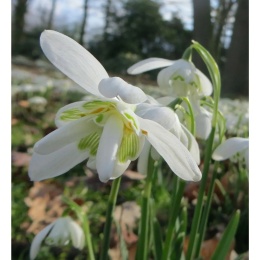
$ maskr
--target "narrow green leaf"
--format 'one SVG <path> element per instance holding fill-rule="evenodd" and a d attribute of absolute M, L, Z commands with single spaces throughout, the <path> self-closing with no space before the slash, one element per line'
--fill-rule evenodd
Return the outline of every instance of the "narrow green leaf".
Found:
<path fill-rule="evenodd" d="M 215 251 L 213 257 L 212 255 L 212 260 L 225 259 L 225 258 L 227 254 L 230 249 L 231 244 L 234 238 L 238 225 L 240 217 L 240 210 L 237 210 L 232 218 L 229 223 Z"/>
<path fill-rule="evenodd" d="M 155 259 L 159 260 L 160 258 L 161 260 L 162 252 L 162 239 L 161 228 L 159 223 L 156 217 L 154 217 L 153 222 L 153 233 L 154 245 L 155 255 Z"/>

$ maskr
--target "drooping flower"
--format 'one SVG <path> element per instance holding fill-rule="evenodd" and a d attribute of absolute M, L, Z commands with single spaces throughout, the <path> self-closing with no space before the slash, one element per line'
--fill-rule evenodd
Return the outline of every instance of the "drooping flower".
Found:
<path fill-rule="evenodd" d="M 142 103 L 137 106 L 135 113 L 145 119 L 149 119 L 154 121 L 158 123 L 175 135 L 181 142 L 190 152 L 193 158 L 198 165 L 200 162 L 200 152 L 198 144 L 195 138 L 183 124 L 181 124 L 177 115 L 173 110 L 168 107 L 164 107 L 156 100 L 149 96 L 148 95 L 148 100 L 146 103 Z M 150 150 L 151 150 L 151 154 L 154 160 L 159 160 L 159 155 L 154 148 L 151 149 L 151 145 L 146 141 L 143 149 L 139 157 L 137 166 L 139 173 L 147 174 L 148 165 L 148 161 Z M 157 113 L 154 113 L 154 110 L 159 110 Z M 160 116 L 156 115 L 160 112 Z M 167 115 L 171 115 L 170 117 Z"/>
<path fill-rule="evenodd" d="M 73 246 L 78 249 L 82 250 L 85 244 L 85 238 L 84 233 L 81 227 L 74 221 L 69 217 L 62 217 L 47 226 L 36 235 L 33 240 L 31 245 L 30 252 L 30 258 L 31 260 L 35 259 L 40 250 L 41 244 L 42 246 L 43 241 L 48 245 L 62 246 L 67 245 L 71 241 Z"/>
<path fill-rule="evenodd" d="M 119 177 L 127 168 L 132 160 L 138 159 L 146 139 L 166 161 L 175 174 L 186 180 L 198 181 L 201 177 L 201 173 L 195 161 L 186 147 L 180 142 L 178 138 L 158 123 L 149 119 L 144 119 L 135 113 L 136 107 L 146 100 L 147 96 L 142 90 L 127 83 L 118 77 L 110 78 L 102 65 L 85 49 L 69 37 L 54 31 L 44 31 L 41 36 L 41 46 L 46 56 L 54 65 L 88 92 L 97 97 L 93 100 L 76 102 L 65 106 L 58 111 L 55 121 L 58 129 L 54 131 L 35 144 L 34 150 L 29 169 L 29 175 L 32 180 L 41 180 L 57 176 L 66 172 L 79 163 L 88 159 L 87 166 L 92 169 L 96 169 L 102 182 Z M 162 115 L 162 108 L 153 109 L 155 117 Z M 167 113 L 163 115 L 167 118 Z"/>
<path fill-rule="evenodd" d="M 249 168 L 249 139 L 247 138 L 237 137 L 233 137 L 226 140 L 218 146 L 215 150 L 212 155 L 212 158 L 217 161 L 220 161 L 225 160 L 232 157 L 236 154 L 238 153 L 242 155 L 244 157 L 247 168 L 248 170 Z"/>
<path fill-rule="evenodd" d="M 169 95 L 173 97 L 172 99 L 179 97 L 188 97 L 190 101 L 193 108 L 195 117 L 196 125 L 196 136 L 206 140 L 211 130 L 211 113 L 204 108 L 200 106 L 200 99 L 205 96 L 210 96 L 213 90 L 212 85 L 208 78 L 199 70 L 196 68 L 192 62 L 182 59 L 174 61 L 165 59 L 157 58 L 150 58 L 141 61 L 135 64 L 128 69 L 128 73 L 133 75 L 155 69 L 166 67 L 160 71 L 158 75 L 157 80 L 159 87 L 163 90 Z"/>

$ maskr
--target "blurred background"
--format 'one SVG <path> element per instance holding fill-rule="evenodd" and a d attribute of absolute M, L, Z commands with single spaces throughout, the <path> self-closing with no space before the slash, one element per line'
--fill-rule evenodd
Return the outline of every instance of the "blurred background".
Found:
<path fill-rule="evenodd" d="M 142 59 L 152 57 L 158 57 L 170 59 L 180 59 L 183 52 L 190 44 L 192 39 L 196 40 L 209 50 L 219 65 L 222 75 L 222 97 L 248 97 L 248 32 L 249 0 L 243 0 L 121 0 L 76 0 L 72 1 L 64 0 L 12 0 L 12 64 L 33 65 L 32 61 L 44 59 L 39 43 L 39 36 L 44 29 L 52 29 L 68 35 L 85 47 L 99 60 L 110 74 L 116 73 L 124 76 L 128 67 Z M 156 76 L 158 71 L 145 74 L 139 77 L 139 81 L 152 81 L 156 86 Z M 200 59 L 195 56 L 194 62 L 203 72 L 207 73 Z"/>

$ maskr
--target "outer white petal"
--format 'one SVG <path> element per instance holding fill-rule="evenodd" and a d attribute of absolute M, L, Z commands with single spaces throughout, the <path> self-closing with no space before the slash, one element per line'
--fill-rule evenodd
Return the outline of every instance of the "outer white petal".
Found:
<path fill-rule="evenodd" d="M 54 152 L 60 149 L 68 144 L 77 142 L 78 141 L 89 134 L 100 130 L 98 126 L 90 119 L 83 118 L 78 120 L 73 121 L 69 124 L 64 125 L 64 126 L 57 129 L 46 136 L 36 143 L 34 147 L 34 151 L 37 153 L 42 155 L 46 155 Z"/>
<path fill-rule="evenodd" d="M 199 146 L 195 138 L 194 137 L 185 126 L 182 125 L 182 128 L 185 134 L 188 138 L 188 147 L 187 147 L 190 152 L 195 160 L 197 164 L 200 164 L 200 153 Z"/>
<path fill-rule="evenodd" d="M 212 115 L 207 110 L 202 107 L 200 107 L 200 113 L 195 116 L 196 128 L 196 135 L 197 137 L 202 139 L 205 140 L 207 139 L 211 131 L 212 127 L 211 120 L 212 122 Z"/>
<path fill-rule="evenodd" d="M 138 159 L 137 168 L 138 172 L 143 173 L 141 174 L 147 175 L 148 164 L 149 154 L 151 147 L 150 143 L 147 140 L 144 145 L 143 149 Z"/>
<path fill-rule="evenodd" d="M 196 69 L 196 74 L 199 76 L 201 88 L 202 88 L 202 92 L 204 95 L 205 96 L 209 96 L 211 95 L 213 91 L 213 87 L 210 81 L 200 70 Z"/>
<path fill-rule="evenodd" d="M 60 70 L 66 75 L 78 84 L 89 92 L 97 96 L 101 96 L 98 90 L 98 85 L 101 79 L 109 77 L 108 76 L 107 72 L 97 59 L 90 53 L 75 41 L 72 39 L 58 32 L 49 30 L 45 30 L 41 35 L 40 40 L 41 47 L 47 58 Z"/>
<path fill-rule="evenodd" d="M 155 122 L 145 119 L 139 118 L 141 126 L 143 130 L 147 131 L 147 139 L 151 144 L 165 160 L 173 172 L 181 178 L 188 181 L 199 181 L 201 178 L 201 172 L 192 156 L 185 146 L 183 145 L 177 137 Z"/>
<path fill-rule="evenodd" d="M 217 161 L 225 160 L 236 154 L 236 153 L 240 152 L 249 148 L 249 139 L 245 138 L 238 137 L 234 137 L 226 140 L 216 148 L 212 155 L 212 158 Z"/>
<path fill-rule="evenodd" d="M 74 247 L 79 249 L 82 250 L 85 244 L 85 238 L 84 233 L 81 227 L 74 221 L 70 218 L 68 216 L 68 227 L 70 235 L 71 240 Z"/>
<path fill-rule="evenodd" d="M 107 182 L 113 175 L 116 163 L 117 163 L 117 152 L 122 140 L 123 134 L 123 123 L 121 119 L 117 116 L 111 115 L 108 119 L 104 127 L 103 132 L 101 136 L 97 153 L 96 158 L 96 165 L 99 176 L 100 181 Z"/>
<path fill-rule="evenodd" d="M 30 162 L 29 171 L 29 176 L 32 181 L 38 181 L 58 176 L 66 172 L 84 160 L 88 158 L 89 154 L 87 151 L 80 151 L 77 147 L 77 143 L 71 143 L 54 152 L 47 155 L 41 155 L 34 152 Z"/>
<path fill-rule="evenodd" d="M 142 106 L 137 106 L 137 108 L 135 112 L 138 116 L 143 117 L 141 118 L 152 120 L 158 123 L 168 130 L 174 127 L 176 123 L 176 119 L 174 111 L 168 107 L 154 106 L 156 105 L 146 104 L 147 105 L 142 104 Z"/>
<path fill-rule="evenodd" d="M 129 74 L 133 74 L 133 75 L 142 73 L 143 72 L 155 69 L 169 66 L 173 64 L 174 62 L 175 61 L 159 58 L 149 58 L 144 60 L 143 60 L 131 66 L 127 71 Z"/>
<path fill-rule="evenodd" d="M 127 103 L 131 104 L 135 104 L 143 102 L 148 99 L 147 98 L 146 94 L 139 88 L 129 84 L 120 78 L 118 77 L 113 77 L 111 78 L 107 78 L 102 80 L 99 85 L 98 87 L 101 94 L 108 98 L 113 98 L 118 96 L 124 101 Z"/>
<path fill-rule="evenodd" d="M 171 66 L 164 69 L 163 69 L 158 73 L 157 80 L 159 87 L 163 90 L 167 92 L 167 94 L 171 95 L 173 92 L 173 91 L 170 84 L 170 80 L 173 75 L 174 72 L 175 74 L 175 70 L 171 68 L 173 67 Z"/>
<path fill-rule="evenodd" d="M 69 244 L 70 238 L 70 236 L 68 226 L 69 223 L 68 218 L 61 217 L 56 220 L 54 225 L 48 236 L 45 241 L 47 243 L 45 244 L 52 245 L 63 246 Z"/>
<path fill-rule="evenodd" d="M 36 235 L 33 240 L 30 249 L 30 259 L 33 260 L 35 259 L 40 249 L 41 245 L 41 244 L 46 237 L 47 235 L 53 227 L 55 223 L 55 221 L 47 226 Z"/>
<path fill-rule="evenodd" d="M 131 162 L 131 160 L 127 160 L 126 162 L 122 163 L 119 162 L 115 163 L 114 168 L 113 174 L 112 175 L 110 179 L 112 180 L 113 179 L 120 177 L 126 170 L 130 164 Z"/>

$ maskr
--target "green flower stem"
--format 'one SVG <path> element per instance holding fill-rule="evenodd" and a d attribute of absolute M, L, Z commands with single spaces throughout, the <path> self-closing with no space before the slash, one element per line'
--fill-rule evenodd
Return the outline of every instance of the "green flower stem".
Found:
<path fill-rule="evenodd" d="M 69 208 L 75 212 L 78 218 L 79 218 L 83 225 L 83 227 L 85 238 L 86 244 L 88 251 L 88 255 L 90 260 L 95 260 L 95 259 L 92 242 L 91 235 L 88 218 L 87 215 L 84 214 L 81 207 L 76 203 L 72 200 L 64 196 L 63 199 L 63 200 L 69 207 Z"/>
<path fill-rule="evenodd" d="M 192 47 L 191 46 L 187 48 L 184 52 L 182 56 L 182 59 L 189 61 L 191 61 L 192 57 Z"/>
<path fill-rule="evenodd" d="M 188 248 L 186 255 L 186 260 L 189 260 L 194 259 L 193 255 L 195 252 L 195 241 L 198 230 L 200 224 L 201 214 L 203 206 L 204 198 L 204 194 L 207 182 L 209 169 L 211 160 L 212 153 L 212 149 L 214 138 L 215 132 L 215 128 L 213 127 L 212 129 L 209 137 L 206 144 L 206 149 L 204 162 L 204 166 L 202 174 L 202 177 L 199 189 L 198 197 L 194 215 L 192 223 Z"/>
<path fill-rule="evenodd" d="M 203 60 L 206 65 L 210 75 L 213 84 L 214 90 L 213 95 L 214 101 L 213 110 L 212 125 L 212 129 L 209 137 L 206 143 L 206 148 L 204 162 L 204 166 L 202 174 L 202 179 L 200 184 L 197 202 L 191 228 L 190 237 L 188 248 L 186 255 L 186 260 L 194 259 L 193 257 L 195 252 L 196 246 L 196 240 L 199 241 L 198 236 L 202 234 L 197 234 L 200 225 L 201 217 L 202 210 L 204 202 L 204 194 L 208 178 L 208 175 L 211 159 L 216 128 L 218 121 L 218 103 L 220 98 L 221 86 L 221 82 L 219 70 L 217 65 L 214 59 L 208 51 L 202 46 L 197 42 L 193 41 L 192 48 L 194 48 L 198 53 Z M 197 252 L 200 248 L 196 250 Z"/>
<path fill-rule="evenodd" d="M 195 254 L 195 258 L 199 257 L 201 245 L 204 239 L 207 225 L 209 213 L 210 211 L 212 200 L 215 186 L 215 182 L 217 175 L 217 171 L 218 163 L 216 162 L 214 166 L 214 170 L 213 173 L 212 178 L 208 192 L 206 202 L 202 215 L 200 223 L 201 224 L 199 228 L 199 236 L 198 240 L 196 244 Z"/>
<path fill-rule="evenodd" d="M 172 246 L 172 241 L 174 236 L 174 232 L 176 220 L 179 213 L 181 203 L 180 203 L 182 198 L 185 186 L 186 183 L 177 177 L 178 179 L 178 188 L 176 192 L 174 190 L 172 193 L 171 202 L 172 202 L 170 215 L 170 219 L 167 231 L 164 249 L 162 259 L 165 260 L 170 259 L 171 252 Z"/>
<path fill-rule="evenodd" d="M 143 194 L 141 212 L 141 221 L 139 229 L 139 236 L 137 249 L 136 260 L 142 260 L 147 259 L 148 251 L 148 244 L 149 238 L 148 233 L 148 229 L 150 225 L 149 216 L 149 201 L 151 194 L 153 176 L 158 169 L 158 163 L 153 160 L 150 155 L 149 159 L 147 176 Z"/>
<path fill-rule="evenodd" d="M 190 114 L 191 122 L 190 131 L 195 137 L 196 131 L 196 124 L 194 115 L 192 107 L 188 98 L 187 97 L 183 97 L 183 101 L 185 101 L 185 102 L 188 106 Z"/>
<path fill-rule="evenodd" d="M 110 235 L 111 227 L 113 216 L 113 212 L 115 205 L 117 197 L 120 184 L 121 180 L 121 177 L 120 177 L 113 180 L 111 189 L 108 202 L 108 207 L 106 215 L 106 220 L 104 230 L 104 234 L 103 245 L 101 253 L 100 260 L 106 260 L 108 256 L 108 252 L 110 240 Z"/>
<path fill-rule="evenodd" d="M 83 226 L 84 230 L 84 232 L 86 240 L 86 244 L 88 251 L 88 255 L 90 260 L 95 260 L 95 258 L 93 248 L 91 235 L 89 226 L 89 222 L 87 217 L 85 217 Z"/>

